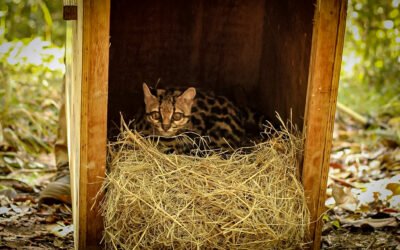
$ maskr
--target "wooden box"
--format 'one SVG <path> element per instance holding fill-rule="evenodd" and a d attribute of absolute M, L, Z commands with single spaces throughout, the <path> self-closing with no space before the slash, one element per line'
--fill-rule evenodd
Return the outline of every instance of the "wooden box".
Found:
<path fill-rule="evenodd" d="M 141 85 L 144 81 L 154 85 L 159 77 L 165 85 L 180 86 L 194 86 L 213 90 L 217 93 L 226 95 L 242 105 L 255 106 L 270 117 L 274 117 L 277 110 L 284 120 L 290 117 L 302 130 L 306 138 L 300 171 L 313 221 L 310 230 L 313 241 L 312 248 L 318 249 L 320 245 L 321 223 L 320 216 L 323 212 L 333 125 L 344 35 L 346 11 L 346 0 L 203 0 L 153 0 L 145 1 L 123 0 L 80 0 L 77 4 L 77 21 L 68 21 L 67 42 L 67 104 L 69 132 L 69 151 L 72 175 L 73 202 L 76 246 L 82 249 L 96 249 L 102 237 L 102 219 L 98 212 L 98 204 L 93 200 L 100 187 L 105 174 L 107 130 L 119 122 L 119 113 L 123 112 L 127 118 L 135 113 L 139 105 L 143 105 Z"/>

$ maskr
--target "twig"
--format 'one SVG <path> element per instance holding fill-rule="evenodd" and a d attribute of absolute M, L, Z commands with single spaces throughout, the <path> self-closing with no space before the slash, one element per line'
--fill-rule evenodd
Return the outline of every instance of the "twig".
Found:
<path fill-rule="evenodd" d="M 366 118 L 348 107 L 339 102 L 337 102 L 337 105 L 338 111 L 343 113 L 349 116 L 357 122 L 363 125 L 364 126 L 369 126 L 370 124 L 370 123 L 369 119 Z"/>
<path fill-rule="evenodd" d="M 354 188 L 356 187 L 352 184 L 342 179 L 337 178 L 331 175 L 329 175 L 330 178 L 335 181 L 339 183 L 343 186 L 348 187 Z"/>
<path fill-rule="evenodd" d="M 371 249 L 373 245 L 374 245 L 377 240 L 376 238 L 373 238 L 372 242 L 370 243 L 366 249 L 366 250 Z"/>

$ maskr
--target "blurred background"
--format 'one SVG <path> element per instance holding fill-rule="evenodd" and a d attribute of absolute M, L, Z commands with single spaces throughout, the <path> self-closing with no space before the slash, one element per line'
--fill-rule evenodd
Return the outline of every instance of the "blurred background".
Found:
<path fill-rule="evenodd" d="M 347 24 L 342 63 L 338 101 L 341 103 L 336 116 L 329 180 L 327 207 L 328 211 L 324 217 L 325 225 L 323 231 L 323 248 L 330 249 L 346 246 L 359 247 L 400 245 L 399 219 L 400 207 L 400 69 L 400 0 L 349 0 L 348 6 Z M 15 209 L 6 202 L 1 204 L 0 215 L 8 219 L 22 211 L 33 211 L 37 194 L 55 173 L 53 150 L 58 124 L 58 117 L 63 76 L 65 72 L 64 59 L 66 23 L 62 19 L 62 1 L 38 0 L 0 0 L 0 196 L 19 209 Z M 51 240 L 51 246 L 68 247 L 72 236 L 68 227 L 71 222 L 66 218 L 71 215 L 66 209 L 62 222 L 64 233 Z M 0 247 L 16 244 L 11 235 L 0 235 Z M 360 237 L 367 232 L 367 237 L 359 239 L 361 246 L 355 245 L 358 240 L 346 241 L 350 233 L 354 237 Z M 21 193 L 28 193 L 32 193 L 32 198 L 21 198 Z M 35 245 L 35 240 L 32 235 L 25 239 Z M 10 200 L 20 197 L 19 203 L 12 203 Z M 0 222 L 0 228 L 9 226 L 4 222 Z M 54 233 L 51 227 L 45 235 Z"/>
<path fill-rule="evenodd" d="M 350 0 L 348 4 L 348 10 L 345 39 L 340 80 L 339 97 L 339 101 L 359 112 L 366 115 L 375 116 L 385 112 L 393 114 L 400 114 L 399 103 L 400 84 L 399 80 L 400 64 L 400 9 L 398 0 L 384 0 L 380 1 L 366 0 Z"/>
<path fill-rule="evenodd" d="M 44 154 L 51 153 L 58 125 L 57 116 L 59 111 L 60 95 L 63 76 L 65 72 L 64 59 L 66 25 L 62 18 L 62 1 L 54 1 L 32 0 L 27 1 L 15 0 L 0 0 L 0 7 L 0 136 L 0 164 L 2 173 L 9 171 L 8 167 L 15 168 L 37 167 L 41 163 L 32 160 Z"/>

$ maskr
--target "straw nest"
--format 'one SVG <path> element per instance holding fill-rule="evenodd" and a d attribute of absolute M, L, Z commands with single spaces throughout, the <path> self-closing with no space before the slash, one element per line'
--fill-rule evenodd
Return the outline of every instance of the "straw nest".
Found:
<path fill-rule="evenodd" d="M 202 157 L 170 154 L 164 154 L 158 150 L 153 140 L 141 136 L 137 133 L 125 129 L 117 142 L 110 146 L 109 163 L 111 170 L 104 183 L 103 189 L 106 193 L 102 202 L 102 208 L 105 224 L 105 239 L 107 248 L 122 249 L 269 249 L 280 249 L 301 248 L 307 236 L 309 217 L 303 189 L 297 175 L 297 158 L 301 144 L 301 139 L 286 130 L 275 132 L 273 138 L 254 146 L 251 153 L 244 154 L 240 151 L 235 152 L 228 157 L 217 154 L 208 154 Z"/>

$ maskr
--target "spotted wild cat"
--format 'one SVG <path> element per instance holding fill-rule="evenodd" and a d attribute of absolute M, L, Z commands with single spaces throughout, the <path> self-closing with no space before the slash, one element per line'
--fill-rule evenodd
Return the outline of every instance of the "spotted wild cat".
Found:
<path fill-rule="evenodd" d="M 165 140 L 174 142 L 172 137 L 187 132 L 209 138 L 208 146 L 213 149 L 219 148 L 226 149 L 235 149 L 242 146 L 246 146 L 249 141 L 247 128 L 257 128 L 257 133 L 261 132 L 263 117 L 247 109 L 241 109 L 225 97 L 199 91 L 192 87 L 190 87 L 183 91 L 176 89 L 156 89 L 150 90 L 148 86 L 144 83 L 143 88 L 145 108 L 145 113 L 136 125 L 136 129 L 146 135 L 156 135 L 161 137 Z M 253 135 L 255 131 L 251 131 Z"/>

